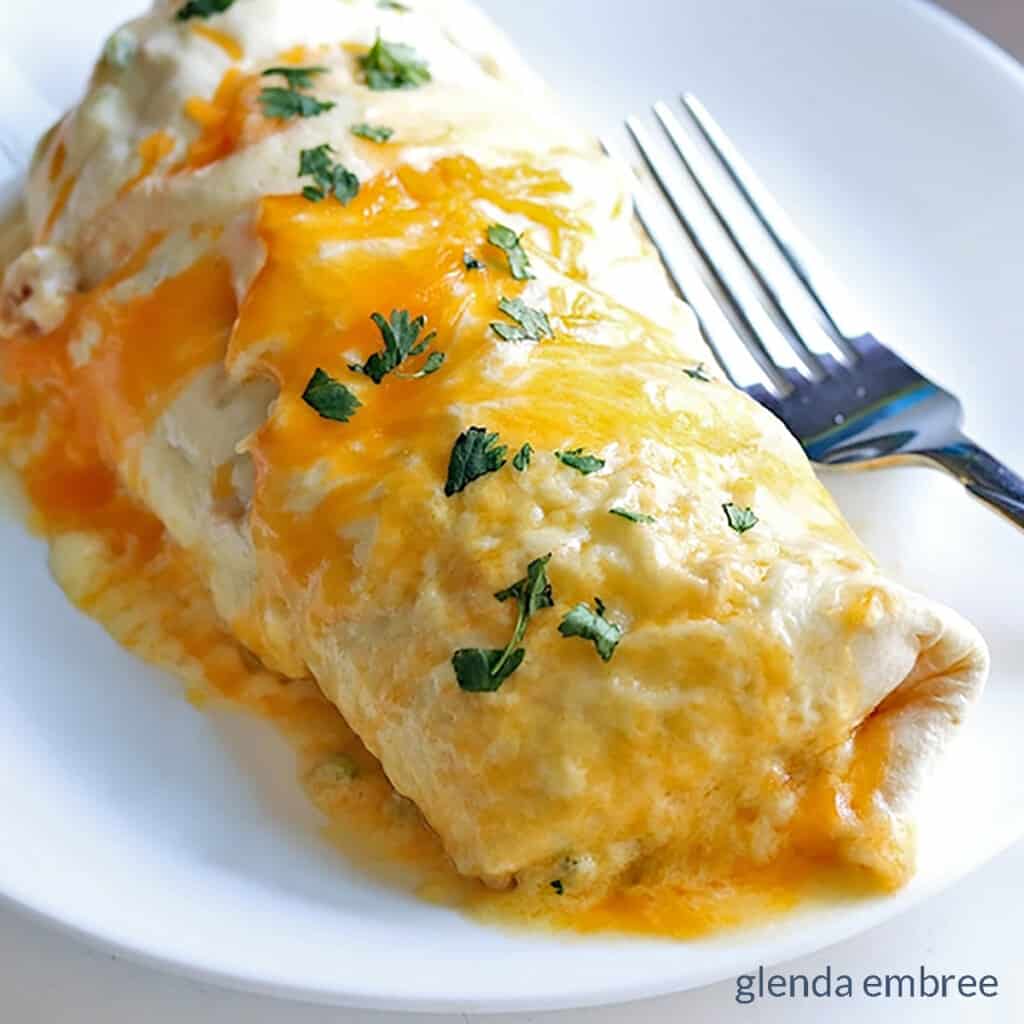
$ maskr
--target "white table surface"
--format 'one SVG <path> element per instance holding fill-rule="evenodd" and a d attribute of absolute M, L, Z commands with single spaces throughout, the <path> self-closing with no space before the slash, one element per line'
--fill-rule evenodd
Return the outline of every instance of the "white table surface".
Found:
<path fill-rule="evenodd" d="M 1024 844 L 1019 844 L 977 873 L 916 910 L 861 937 L 774 970 L 784 973 L 819 974 L 826 968 L 859 979 L 873 973 L 913 973 L 923 965 L 931 972 L 997 976 L 1000 994 L 996 999 L 890 1000 L 860 998 L 821 1000 L 767 1000 L 746 1006 L 737 1004 L 735 981 L 670 998 L 606 1009 L 522 1016 L 518 1021 L 571 1024 L 587 1021 L 596 1024 L 675 1024 L 684 1021 L 730 1024 L 755 1018 L 764 1023 L 871 1022 L 1005 1024 L 1024 1021 L 1024 960 L 1020 920 L 1024 905 Z M 93 950 L 14 911 L 0 907 L 0 1024 L 244 1024 L 398 1024 L 434 1020 L 442 1024 L 466 1024 L 467 1015 L 445 1015 L 432 1018 L 304 1006 L 227 991 L 162 974 Z M 1024 58 L 1024 0 L 946 0 L 945 4 L 1019 57 Z M 474 1024 L 490 1024 L 507 1018 L 487 1015 L 473 1017 Z M 0 151 L 0 180 L 6 175 L 5 157 Z"/>

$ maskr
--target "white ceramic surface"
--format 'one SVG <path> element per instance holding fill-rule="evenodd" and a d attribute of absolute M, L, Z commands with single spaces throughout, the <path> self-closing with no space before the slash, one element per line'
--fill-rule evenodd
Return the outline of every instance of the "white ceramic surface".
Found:
<path fill-rule="evenodd" d="M 693 944 L 558 940 L 502 934 L 369 883 L 320 843 L 284 747 L 268 729 L 247 719 L 203 717 L 182 700 L 176 683 L 141 666 L 68 606 L 46 574 L 43 549 L 12 523 L 0 523 L 5 565 L 0 591 L 0 746 L 7 762 L 0 784 L 6 824 L 0 850 L 0 891 L 18 904 L 127 954 L 229 984 L 315 1000 L 398 1008 L 503 1009 L 581 1005 L 680 990 L 820 947 L 874 924 L 976 866 L 1024 831 L 1024 784 L 1014 766 L 1024 702 L 1024 657 L 1019 650 L 1017 584 L 1024 559 L 1022 539 L 937 476 L 910 471 L 830 481 L 855 524 L 884 561 L 905 580 L 955 605 L 980 625 L 992 645 L 995 662 L 991 687 L 971 729 L 936 781 L 923 828 L 921 874 L 896 898 L 806 914 L 752 934 Z M 1024 80 L 1017 66 L 921 6 L 876 0 L 664 1 L 631 6 L 606 2 L 521 0 L 515 7 L 492 0 L 489 6 L 562 91 L 602 129 L 651 98 L 687 87 L 704 96 L 805 229 L 827 250 L 871 309 L 876 330 L 965 396 L 974 434 L 1023 466 L 1024 440 L 1015 428 L 1015 386 L 1023 368 L 1015 295 L 1024 267 L 1018 240 L 1024 232 L 1024 138 L 1019 130 Z M 0 41 L 52 103 L 70 101 L 107 26 L 136 5 L 124 0 L 96 0 L 92 4 L 0 11 Z"/>

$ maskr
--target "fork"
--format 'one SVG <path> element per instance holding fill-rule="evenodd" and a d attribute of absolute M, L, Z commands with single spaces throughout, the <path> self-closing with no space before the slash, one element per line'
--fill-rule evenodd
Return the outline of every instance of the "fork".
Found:
<path fill-rule="evenodd" d="M 687 93 L 680 101 L 687 128 L 668 103 L 656 102 L 652 111 L 666 138 L 660 145 L 638 117 L 627 118 L 626 128 L 654 182 L 635 176 L 634 198 L 638 217 L 660 254 L 672 280 L 696 314 L 710 348 L 729 379 L 780 418 L 801 443 L 810 460 L 822 465 L 871 468 L 913 461 L 941 468 L 961 482 L 967 491 L 1024 529 L 1024 480 L 962 433 L 963 410 L 959 399 L 918 372 L 871 333 L 839 281 L 777 203 L 699 99 Z M 622 158 L 606 140 L 605 151 Z"/>

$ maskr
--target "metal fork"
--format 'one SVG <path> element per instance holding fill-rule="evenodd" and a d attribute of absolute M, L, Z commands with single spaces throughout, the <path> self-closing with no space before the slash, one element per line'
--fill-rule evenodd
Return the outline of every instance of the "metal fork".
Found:
<path fill-rule="evenodd" d="M 658 145 L 641 120 L 631 116 L 625 124 L 658 189 L 637 177 L 634 194 L 639 218 L 661 254 L 669 274 L 698 317 L 706 338 L 727 376 L 785 422 L 813 462 L 833 466 L 875 467 L 910 461 L 937 466 L 957 478 L 969 492 L 1024 529 L 1024 480 L 966 437 L 961 430 L 963 415 L 960 400 L 919 373 L 869 332 L 841 285 L 766 189 L 703 105 L 692 95 L 680 99 L 688 129 L 670 106 L 660 101 L 652 109 L 671 146 Z M 684 176 L 671 154 L 681 158 Z"/>

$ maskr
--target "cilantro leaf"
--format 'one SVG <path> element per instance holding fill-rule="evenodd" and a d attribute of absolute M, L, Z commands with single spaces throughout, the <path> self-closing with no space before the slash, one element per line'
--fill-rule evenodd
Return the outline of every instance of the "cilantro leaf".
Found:
<path fill-rule="evenodd" d="M 303 401 L 312 408 L 323 418 L 340 422 L 347 422 L 362 405 L 356 396 L 343 384 L 329 375 L 322 368 L 316 368 L 302 395 Z"/>
<path fill-rule="evenodd" d="M 259 100 L 265 116 L 272 119 L 287 120 L 296 117 L 308 118 L 317 116 L 334 108 L 335 103 L 330 101 L 322 101 L 289 88 L 267 87 L 260 92 Z"/>
<path fill-rule="evenodd" d="M 360 183 L 356 175 L 343 166 L 339 164 L 333 168 L 333 177 L 332 190 L 334 197 L 344 206 L 358 195 Z"/>
<path fill-rule="evenodd" d="M 702 362 L 693 368 L 685 368 L 684 373 L 692 379 L 702 382 L 710 382 L 711 380 L 706 371 L 704 362 Z"/>
<path fill-rule="evenodd" d="M 322 66 L 299 67 L 291 66 L 277 66 L 265 70 L 260 74 L 264 77 L 273 76 L 280 76 L 285 78 L 289 88 L 293 90 L 306 89 L 312 87 L 314 77 L 328 72 L 329 68 Z"/>
<path fill-rule="evenodd" d="M 350 171 L 342 165 L 332 161 L 333 148 L 328 144 L 322 144 L 318 147 L 300 151 L 299 175 L 313 177 L 316 185 L 303 187 L 302 195 L 310 201 L 319 202 L 332 193 L 343 206 L 358 195 L 360 184 L 359 179 Z"/>
<path fill-rule="evenodd" d="M 480 270 L 484 269 L 484 264 L 470 253 L 469 251 L 466 251 L 463 256 L 463 265 L 468 271 Z"/>
<path fill-rule="evenodd" d="M 547 314 L 542 311 L 528 306 L 520 299 L 508 299 L 503 297 L 499 302 L 499 309 L 516 322 L 517 326 L 494 321 L 489 325 L 503 340 L 515 342 L 530 340 L 538 341 L 553 334 Z"/>
<path fill-rule="evenodd" d="M 554 606 L 552 587 L 546 576 L 546 567 L 551 558 L 550 554 L 529 564 L 527 576 L 493 595 L 501 603 L 514 599 L 519 602 L 521 613 L 529 620 L 537 611 Z"/>
<path fill-rule="evenodd" d="M 377 143 L 385 143 L 393 137 L 394 133 L 394 129 L 386 126 L 377 126 L 366 123 L 359 123 L 351 126 L 350 130 L 353 135 Z"/>
<path fill-rule="evenodd" d="M 556 458 L 564 464 L 576 470 L 586 476 L 601 470 L 606 465 L 606 461 L 597 456 L 586 454 L 583 448 L 577 448 L 566 451 L 555 451 Z"/>
<path fill-rule="evenodd" d="M 384 350 L 371 355 L 364 364 L 348 364 L 351 370 L 369 377 L 378 386 L 384 377 L 396 369 L 408 358 L 422 354 L 436 337 L 436 332 L 431 332 L 420 340 L 420 335 L 426 324 L 426 317 L 422 315 L 412 320 L 408 310 L 393 310 L 388 321 L 379 313 L 372 314 L 371 318 L 378 328 L 384 341 Z M 420 372 L 410 376 L 417 377 L 426 376 L 438 370 L 444 361 L 444 353 L 432 352 Z"/>
<path fill-rule="evenodd" d="M 365 75 L 365 83 L 371 90 L 380 91 L 415 88 L 430 82 L 432 77 L 426 63 L 422 61 L 412 47 L 399 43 L 385 42 L 378 33 L 374 46 L 357 60 Z"/>
<path fill-rule="evenodd" d="M 646 514 L 634 512 L 621 507 L 614 507 L 609 509 L 609 513 L 634 523 L 643 524 L 652 524 L 656 522 L 655 517 Z"/>
<path fill-rule="evenodd" d="M 429 354 L 420 371 L 412 374 L 398 374 L 398 376 L 407 379 L 421 379 L 438 371 L 445 361 L 447 355 L 443 352 L 435 351 Z"/>
<path fill-rule="evenodd" d="M 521 244 L 521 236 L 506 226 L 499 224 L 495 224 L 488 227 L 487 238 L 489 243 L 505 252 L 513 278 L 520 281 L 535 278 L 530 269 L 530 259 Z"/>
<path fill-rule="evenodd" d="M 469 649 L 457 650 L 451 659 L 457 681 L 462 690 L 475 693 L 496 692 L 502 685 L 520 666 L 525 657 L 525 648 L 515 648 L 511 653 L 500 650 Z"/>
<path fill-rule="evenodd" d="M 608 621 L 605 617 L 605 607 L 600 598 L 595 598 L 596 611 L 591 609 L 587 604 L 580 603 L 567 613 L 559 626 L 559 633 L 566 638 L 577 637 L 594 642 L 597 652 L 604 661 L 609 662 L 623 636 L 623 630 L 617 625 Z"/>
<path fill-rule="evenodd" d="M 742 534 L 754 528 L 760 520 L 750 507 L 742 508 L 731 502 L 722 506 L 729 525 L 737 533 Z"/>
<path fill-rule="evenodd" d="M 483 476 L 501 469 L 506 463 L 507 446 L 494 444 L 498 439 L 498 434 L 488 432 L 485 428 L 473 427 L 460 435 L 452 448 L 444 493 L 448 498 L 464 490 L 470 483 Z"/>
<path fill-rule="evenodd" d="M 228 10 L 236 0 L 188 0 L 177 12 L 175 18 L 180 21 L 185 21 L 196 17 L 206 19 Z"/>
<path fill-rule="evenodd" d="M 325 143 L 311 149 L 304 149 L 300 153 L 299 175 L 328 179 L 332 177 L 331 170 L 333 163 L 330 156 L 334 153 L 333 147 Z"/>
<path fill-rule="evenodd" d="M 504 651 L 477 649 L 463 649 L 455 652 L 452 662 L 460 688 L 470 692 L 495 692 L 518 669 L 525 657 L 525 650 L 521 646 L 530 619 L 539 611 L 554 606 L 551 584 L 545 571 L 552 555 L 544 556 L 529 563 L 526 577 L 496 594 L 496 599 L 502 602 L 515 598 L 519 606 L 517 621 L 512 638 Z"/>
<path fill-rule="evenodd" d="M 529 467 L 534 450 L 531 444 L 527 442 L 521 448 L 513 458 L 513 465 L 516 470 L 520 472 L 524 472 Z"/>

